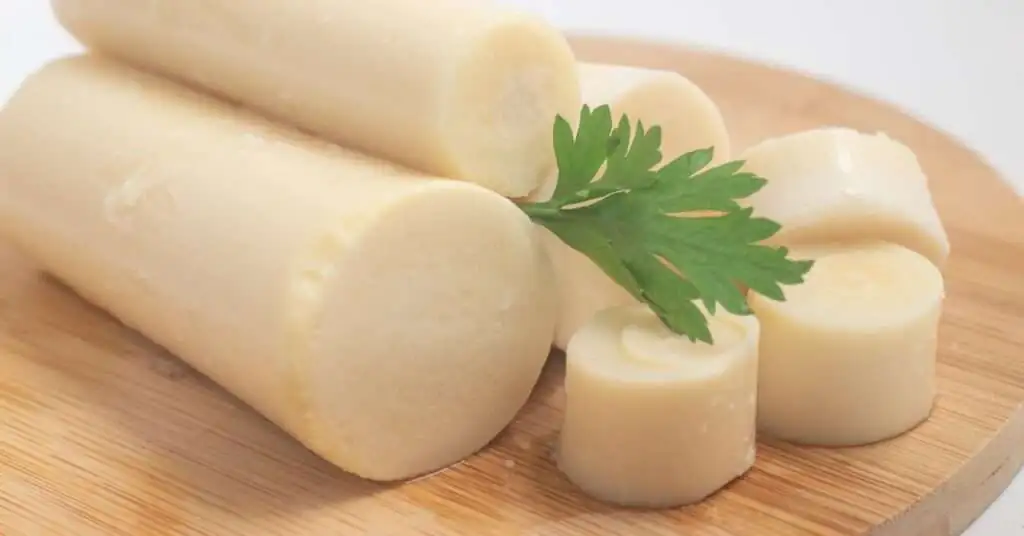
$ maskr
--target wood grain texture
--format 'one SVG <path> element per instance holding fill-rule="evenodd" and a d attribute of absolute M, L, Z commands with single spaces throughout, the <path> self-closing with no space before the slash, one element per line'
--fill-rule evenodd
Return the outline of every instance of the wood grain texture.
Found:
<path fill-rule="evenodd" d="M 434 476 L 397 486 L 363 482 L 327 465 L 221 389 L 36 270 L 9 247 L 0 245 L 0 533 L 4 536 L 170 536 L 244 536 L 345 534 L 514 535 L 650 534 L 747 535 L 935 535 L 960 533 L 1010 481 L 1024 460 L 1024 214 L 1019 197 L 978 158 L 946 136 L 888 106 L 802 76 L 723 57 L 637 41 L 577 37 L 573 40 L 581 59 L 679 70 L 706 90 L 723 109 L 737 151 L 762 138 L 829 124 L 884 131 L 912 147 L 932 181 L 936 200 L 954 249 L 946 273 L 949 295 L 940 334 L 939 395 L 933 417 L 908 435 L 866 447 L 842 449 L 804 448 L 763 441 L 754 470 L 699 506 L 662 511 L 619 510 L 587 499 L 565 480 L 551 462 L 551 447 L 560 422 L 562 361 L 554 355 L 530 403 L 494 444 L 466 462 Z"/>

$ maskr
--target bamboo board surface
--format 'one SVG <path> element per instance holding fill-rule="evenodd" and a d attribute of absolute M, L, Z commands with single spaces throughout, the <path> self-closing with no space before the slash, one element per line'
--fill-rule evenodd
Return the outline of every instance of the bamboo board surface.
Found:
<path fill-rule="evenodd" d="M 363 482 L 329 466 L 215 385 L 36 270 L 9 247 L 0 244 L 0 536 L 171 536 L 233 536 L 373 534 L 492 535 L 676 534 L 758 536 L 812 534 L 938 535 L 959 533 L 1004 489 L 1024 461 L 1024 208 L 1019 197 L 980 160 L 951 139 L 892 108 L 809 78 L 733 59 L 650 43 L 578 36 L 573 40 L 581 59 L 679 70 L 707 91 L 723 109 L 737 151 L 762 138 L 828 124 L 885 131 L 914 149 L 931 179 L 936 200 L 954 248 L 946 273 L 949 294 L 940 333 L 939 395 L 933 416 L 915 431 L 890 441 L 853 449 L 799 448 L 780 443 L 761 442 L 755 469 L 708 500 L 692 507 L 660 511 L 619 510 L 587 499 L 554 468 L 549 452 L 560 422 L 562 363 L 554 354 L 530 403 L 494 444 L 462 464 L 434 476 L 397 486 Z"/>

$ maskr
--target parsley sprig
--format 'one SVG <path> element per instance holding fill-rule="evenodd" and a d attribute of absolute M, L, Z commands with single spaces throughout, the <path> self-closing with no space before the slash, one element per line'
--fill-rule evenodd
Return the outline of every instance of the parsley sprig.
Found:
<path fill-rule="evenodd" d="M 767 180 L 742 170 L 744 161 L 733 161 L 712 168 L 713 147 L 680 155 L 661 167 L 661 127 L 646 128 L 641 121 L 634 127 L 625 114 L 615 125 L 608 105 L 582 108 L 576 133 L 561 115 L 554 123 L 554 144 L 559 176 L 551 200 L 519 205 L 534 222 L 547 228 L 569 246 L 586 255 L 611 278 L 654 311 L 669 329 L 694 341 L 713 343 L 706 316 L 697 303 L 702 303 L 708 313 L 714 314 L 718 305 L 737 315 L 751 314 L 739 284 L 774 300 L 785 300 L 782 286 L 802 283 L 813 262 L 789 259 L 787 248 L 761 244 L 781 229 L 778 223 L 754 215 L 752 209 L 737 202 L 758 192 Z"/>

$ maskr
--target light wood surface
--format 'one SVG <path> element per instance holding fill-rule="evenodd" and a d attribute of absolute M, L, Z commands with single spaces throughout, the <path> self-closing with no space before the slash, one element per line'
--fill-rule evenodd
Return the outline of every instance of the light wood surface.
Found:
<path fill-rule="evenodd" d="M 228 394 L 38 271 L 10 248 L 0 245 L 0 533 L 4 536 L 184 535 L 229 536 L 373 534 L 492 535 L 689 534 L 762 536 L 808 534 L 942 535 L 959 533 L 1004 489 L 1024 460 L 1024 215 L 1020 199 L 979 159 L 946 136 L 892 108 L 811 79 L 736 60 L 659 45 L 601 38 L 577 38 L 574 42 L 582 59 L 680 70 L 705 89 L 721 105 L 738 151 L 761 138 L 828 124 L 888 132 L 914 149 L 932 180 L 936 201 L 951 237 L 953 253 L 946 271 L 949 294 L 940 336 L 940 393 L 933 417 L 910 434 L 868 447 L 845 449 L 801 448 L 779 443 L 762 442 L 754 470 L 699 506 L 662 511 L 619 510 L 584 498 L 555 468 L 549 454 L 560 422 L 562 362 L 554 355 L 534 396 L 513 425 L 487 449 L 462 464 L 433 477 L 398 485 L 379 485 L 357 480 L 327 465 Z"/>

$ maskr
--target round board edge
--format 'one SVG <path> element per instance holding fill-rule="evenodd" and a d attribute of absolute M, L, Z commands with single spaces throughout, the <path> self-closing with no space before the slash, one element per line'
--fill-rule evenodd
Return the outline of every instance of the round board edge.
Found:
<path fill-rule="evenodd" d="M 887 114 L 915 129 L 928 131 L 949 155 L 976 169 L 980 179 L 980 193 L 995 201 L 1001 201 L 1000 214 L 1011 214 L 1021 224 L 1017 230 L 1024 230 L 1024 204 L 1020 203 L 1020 196 L 983 156 L 955 139 L 952 135 L 935 127 L 892 104 L 830 81 L 780 65 L 775 65 L 718 51 L 697 48 L 689 44 L 595 32 L 569 31 L 567 37 L 579 61 L 613 64 L 674 71 L 688 77 L 681 65 L 714 62 L 719 69 L 753 71 L 759 75 L 786 79 L 791 82 L 828 89 L 832 93 Z M 920 534 L 960 535 L 990 507 L 1019 474 L 1024 477 L 1024 401 L 1022 401 L 997 433 L 948 480 L 926 497 L 871 533 L 877 536 Z"/>

